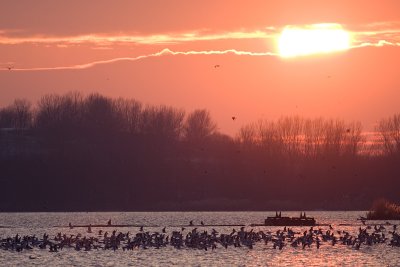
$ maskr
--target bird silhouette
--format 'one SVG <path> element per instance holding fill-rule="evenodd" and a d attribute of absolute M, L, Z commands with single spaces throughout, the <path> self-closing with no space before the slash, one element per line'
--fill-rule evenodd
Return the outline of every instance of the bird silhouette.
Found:
<path fill-rule="evenodd" d="M 214 65 L 214 68 L 219 68 L 220 66 L 221 65 L 218 64 Z"/>
<path fill-rule="evenodd" d="M 232 120 L 236 120 L 236 116 L 232 116 Z"/>
<path fill-rule="evenodd" d="M 8 66 L 7 68 L 8 70 L 12 70 L 14 68 L 12 66 Z"/>

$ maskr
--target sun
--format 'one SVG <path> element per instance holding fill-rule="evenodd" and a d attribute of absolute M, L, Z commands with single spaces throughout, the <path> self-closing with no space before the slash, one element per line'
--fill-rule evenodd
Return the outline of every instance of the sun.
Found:
<path fill-rule="evenodd" d="M 282 57 L 293 57 L 332 52 L 346 50 L 350 48 L 350 34 L 342 28 L 340 24 L 327 23 L 325 24 L 314 24 L 301 27 L 288 26 L 284 28 L 279 38 L 278 44 L 279 48 L 279 55 Z"/>

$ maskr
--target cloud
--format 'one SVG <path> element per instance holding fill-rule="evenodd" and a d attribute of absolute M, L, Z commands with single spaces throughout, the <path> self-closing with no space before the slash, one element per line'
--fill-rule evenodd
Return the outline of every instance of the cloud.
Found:
<path fill-rule="evenodd" d="M 400 43 L 396 42 L 391 42 L 384 40 L 380 40 L 376 42 L 362 42 L 356 45 L 352 45 L 351 48 L 371 47 L 375 47 L 392 46 L 400 46 Z"/>
<path fill-rule="evenodd" d="M 0 30 L 0 44 L 16 45 L 17 44 L 72 44 L 81 44 L 85 43 L 99 45 L 124 44 L 122 43 L 133 44 L 143 44 L 147 45 L 164 44 L 181 43 L 185 42 L 206 41 L 234 39 L 263 39 L 274 38 L 276 34 L 274 27 L 267 27 L 262 30 L 248 31 L 237 31 L 231 32 L 211 33 L 203 31 L 198 31 L 176 34 L 137 35 L 115 35 L 95 34 L 64 37 L 44 36 L 36 36 L 18 37 L 7 35 L 7 31 L 3 30 Z"/>
<path fill-rule="evenodd" d="M 271 52 L 260 52 L 240 51 L 233 49 L 224 50 L 220 51 L 216 50 L 200 51 L 174 51 L 167 48 L 155 53 L 137 56 L 138 57 L 121 57 L 108 60 L 95 61 L 90 63 L 70 66 L 51 67 L 25 68 L 15 68 L 11 71 L 33 71 L 56 70 L 74 70 L 85 69 L 99 65 L 117 62 L 124 61 L 137 61 L 142 60 L 148 58 L 158 57 L 166 55 L 219 55 L 232 54 L 242 56 L 278 56 L 278 54 Z"/>
<path fill-rule="evenodd" d="M 213 50 L 213 41 L 224 40 L 233 40 L 229 43 L 235 48 L 235 40 L 246 39 L 251 39 L 266 40 L 266 47 L 268 42 L 272 43 L 276 41 L 282 29 L 273 27 L 265 27 L 258 30 L 245 31 L 245 30 L 226 32 L 212 32 L 208 30 L 201 30 L 190 32 L 174 34 L 134 35 L 121 34 L 117 35 L 95 34 L 66 37 L 48 36 L 34 36 L 20 37 L 12 35 L 7 29 L 0 29 L 0 45 L 11 45 L 24 44 L 48 46 L 53 45 L 60 49 L 67 49 L 72 46 L 79 45 L 89 45 L 89 48 L 97 50 L 109 50 L 114 48 L 114 45 L 126 44 L 130 45 L 134 44 L 154 46 L 154 51 L 158 50 L 158 52 L 144 54 L 132 57 L 118 57 L 105 60 L 94 61 L 84 64 L 79 64 L 67 66 L 45 67 L 19 68 L 14 68 L 13 71 L 31 71 L 50 70 L 83 69 L 89 68 L 98 65 L 122 61 L 136 61 L 154 57 L 158 57 L 168 55 L 219 55 L 232 54 L 240 56 L 279 56 L 278 52 L 270 51 L 262 52 L 244 51 L 248 49 L 231 49 Z M 352 35 L 351 49 L 356 49 L 366 47 L 382 47 L 387 46 L 400 47 L 400 22 L 380 22 L 358 26 L 353 26 L 346 30 Z M 159 47 L 165 45 L 195 42 L 200 41 L 207 41 L 207 47 L 211 50 L 204 50 L 198 46 L 194 49 L 186 46 L 184 51 L 174 51 L 167 48 L 161 50 Z M 303 25 L 302 27 L 308 27 L 311 25 Z"/>
<path fill-rule="evenodd" d="M 123 61 L 136 61 L 143 60 L 149 58 L 159 57 L 169 55 L 178 56 L 176 55 L 181 55 L 185 56 L 190 55 L 222 55 L 231 54 L 240 56 L 275 57 L 280 57 L 279 53 L 271 52 L 261 52 L 243 51 L 234 49 L 222 50 L 191 51 L 174 51 L 166 48 L 161 51 L 149 54 L 136 56 L 137 57 L 121 57 L 105 60 L 96 61 L 84 64 L 80 64 L 68 66 L 48 67 L 20 68 L 14 68 L 13 71 L 34 71 L 57 70 L 74 70 L 85 69 L 93 67 L 97 65 L 101 65 L 106 64 Z M 351 46 L 350 49 L 354 49 L 358 48 L 367 47 L 400 46 L 400 43 L 394 43 L 383 40 L 381 40 L 375 43 L 366 42 Z M 3 71 L 8 69 L 2 69 Z"/>
<path fill-rule="evenodd" d="M 357 29 L 351 32 L 353 39 L 353 48 L 371 46 L 375 47 L 390 46 L 400 46 L 400 22 L 378 22 L 356 27 Z"/>
<path fill-rule="evenodd" d="M 279 35 L 281 29 L 273 27 L 265 27 L 257 30 L 247 31 L 243 30 L 239 31 L 223 32 L 211 32 L 207 30 L 200 30 L 189 32 L 179 33 L 144 35 L 116 34 L 95 34 L 72 36 L 58 36 L 38 35 L 21 37 L 13 35 L 13 31 L 5 29 L 0 29 L 0 44 L 6 45 L 29 44 L 54 45 L 65 48 L 76 45 L 87 44 L 102 48 L 111 46 L 115 44 L 161 45 L 174 44 L 202 41 L 232 40 L 245 39 L 261 39 L 265 40 L 276 39 Z M 400 22 L 378 22 L 359 26 L 353 26 L 354 30 L 349 30 L 353 37 L 353 43 L 355 47 L 364 46 L 375 44 L 381 44 L 384 40 L 387 45 L 400 43 Z M 314 25 L 302 25 L 302 27 L 309 27 Z"/>

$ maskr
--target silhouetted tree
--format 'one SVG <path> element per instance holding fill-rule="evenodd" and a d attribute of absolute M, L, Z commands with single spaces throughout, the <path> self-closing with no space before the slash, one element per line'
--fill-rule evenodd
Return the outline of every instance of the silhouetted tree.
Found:
<path fill-rule="evenodd" d="M 380 134 L 380 139 L 382 143 L 382 148 L 387 155 L 400 155 L 400 114 L 396 114 L 391 117 L 385 119 L 381 119 L 376 129 Z"/>
<path fill-rule="evenodd" d="M 297 116 L 291 117 L 284 117 L 279 119 L 277 123 L 277 132 L 278 138 L 283 145 L 284 149 L 286 150 L 283 152 L 289 156 L 295 156 L 301 152 L 301 146 L 304 138 L 302 133 L 303 129 L 303 120 Z"/>
<path fill-rule="evenodd" d="M 138 101 L 131 99 L 127 99 L 119 98 L 113 101 L 113 109 L 115 110 L 117 119 L 119 120 L 118 125 L 119 123 L 119 130 L 127 132 L 131 134 L 137 134 L 140 132 L 140 128 L 142 112 L 142 104 Z"/>
<path fill-rule="evenodd" d="M 34 122 L 35 129 L 40 132 L 49 139 L 56 140 L 61 140 L 74 139 L 82 137 L 83 133 L 85 111 L 84 108 L 84 97 L 78 92 L 71 92 L 64 95 L 60 95 L 52 94 L 43 96 L 38 102 Z"/>
<path fill-rule="evenodd" d="M 174 139 L 176 140 L 180 138 L 182 132 L 183 124 L 185 113 L 183 110 L 176 109 L 171 107 L 163 106 L 153 107 L 155 106 L 147 106 L 143 111 L 141 115 L 141 124 L 140 128 L 142 133 L 153 136 L 157 136 L 168 139 Z"/>
<path fill-rule="evenodd" d="M 366 143 L 366 139 L 364 135 L 363 137 L 362 130 L 362 126 L 360 122 L 353 122 L 346 125 L 345 146 L 344 148 L 345 152 L 353 156 L 355 156 L 360 153 L 364 151 L 364 147 Z"/>
<path fill-rule="evenodd" d="M 239 143 L 245 148 L 250 148 L 255 145 L 256 141 L 256 125 L 254 124 L 248 124 L 243 126 L 239 129 L 239 131 L 237 137 Z"/>
<path fill-rule="evenodd" d="M 98 94 L 84 96 L 76 91 L 61 95 L 52 94 L 42 97 L 32 109 L 28 102 L 19 100 L 6 107 L 0 109 L 0 128 L 12 128 L 0 130 L 0 167 L 4 189 L 0 195 L 0 210 L 106 210 L 197 209 L 255 209 L 296 208 L 324 208 L 328 209 L 347 208 L 367 208 L 374 197 L 383 196 L 400 201 L 398 192 L 400 167 L 397 156 L 399 152 L 399 115 L 382 120 L 377 127 L 381 139 L 372 139 L 368 144 L 379 145 L 383 153 L 364 154 L 366 144 L 361 123 L 321 118 L 309 119 L 296 116 L 282 117 L 277 120 L 261 120 L 242 126 L 235 140 L 217 131 L 217 126 L 207 110 L 195 110 L 186 117 L 184 110 L 166 106 L 143 106 L 139 101 L 127 99 L 115 99 Z M 32 124 L 32 131 L 22 131 L 27 134 L 16 134 L 15 129 L 29 129 Z M 33 191 L 36 197 L 30 197 Z"/>
<path fill-rule="evenodd" d="M 306 157 L 311 158 L 315 158 L 321 155 L 322 154 L 322 150 L 321 148 L 324 141 L 324 121 L 321 117 L 316 119 L 309 119 L 305 120 L 304 125 L 304 152 Z"/>
<path fill-rule="evenodd" d="M 4 108 L 0 109 L 0 128 L 27 129 L 31 127 L 32 119 L 33 115 L 32 117 L 31 103 L 26 100 L 22 99 L 16 99 L 12 104 Z"/>
<path fill-rule="evenodd" d="M 116 116 L 114 112 L 112 100 L 110 98 L 103 96 L 99 94 L 92 94 L 85 98 L 83 105 L 84 105 L 84 111 L 83 122 L 85 130 L 90 136 L 97 136 L 110 137 L 114 132 L 118 131 L 118 122 Z"/>
<path fill-rule="evenodd" d="M 185 139 L 191 142 L 202 142 L 216 132 L 217 126 L 215 122 L 212 119 L 209 112 L 203 109 L 204 110 L 196 110 L 189 114 L 185 121 L 184 130 L 184 135 Z"/>

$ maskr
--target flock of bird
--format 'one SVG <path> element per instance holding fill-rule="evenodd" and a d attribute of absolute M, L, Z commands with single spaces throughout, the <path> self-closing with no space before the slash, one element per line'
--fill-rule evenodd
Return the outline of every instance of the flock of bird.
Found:
<path fill-rule="evenodd" d="M 167 232 L 166 227 L 162 228 L 160 232 L 146 232 L 142 226 L 136 234 L 118 232 L 114 229 L 111 233 L 101 230 L 89 236 L 57 233 L 52 240 L 47 233 L 40 237 L 33 235 L 21 236 L 17 234 L 12 237 L 0 238 L 0 249 L 20 252 L 24 250 L 30 250 L 37 248 L 51 252 L 57 252 L 62 249 L 69 248 L 79 251 L 104 250 L 128 250 L 153 248 L 158 249 L 169 246 L 179 249 L 186 248 L 190 249 L 213 250 L 218 248 L 243 247 L 250 249 L 257 243 L 269 244 L 275 249 L 281 250 L 285 247 L 301 248 L 305 249 L 314 248 L 318 249 L 322 246 L 328 246 L 343 245 L 358 250 L 362 246 L 371 246 L 377 244 L 387 244 L 394 247 L 400 247 L 400 234 L 396 232 L 398 225 L 386 226 L 374 226 L 360 227 L 356 236 L 344 231 L 336 230 L 331 226 L 325 230 L 318 228 L 312 227 L 302 232 L 296 232 L 286 227 L 273 232 L 269 231 L 256 231 L 252 229 L 246 231 L 244 226 L 238 230 L 234 229 L 228 233 L 220 233 L 214 229 L 209 231 L 191 227 L 190 231 L 183 227 L 178 231 Z M 92 233 L 92 229 L 88 228 L 88 233 Z"/>

